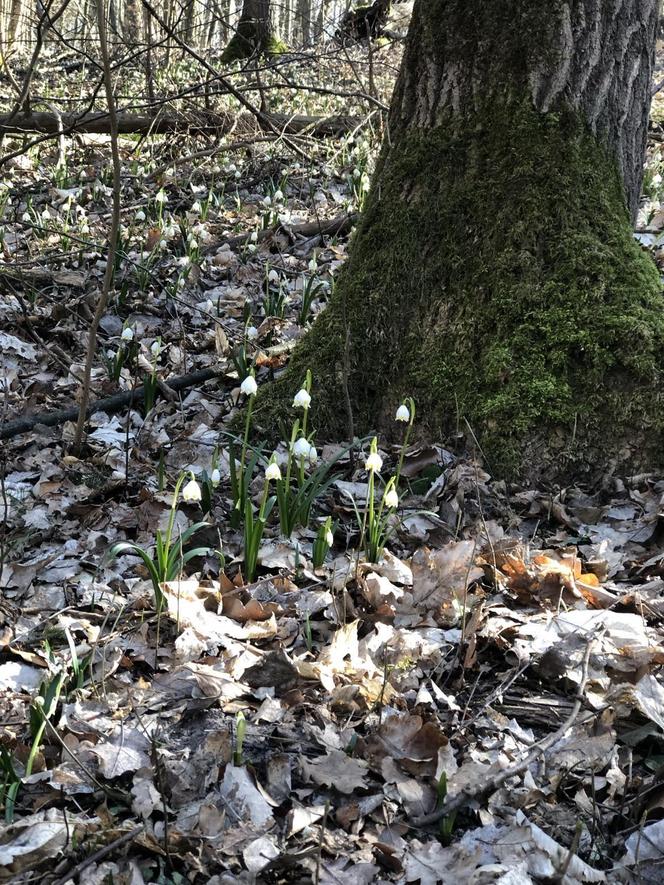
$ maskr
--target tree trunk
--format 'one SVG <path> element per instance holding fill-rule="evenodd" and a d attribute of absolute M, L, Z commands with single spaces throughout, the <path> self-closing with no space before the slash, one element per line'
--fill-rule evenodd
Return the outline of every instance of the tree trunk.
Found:
<path fill-rule="evenodd" d="M 221 62 L 226 64 L 249 57 L 255 54 L 275 55 L 284 51 L 285 47 L 273 33 L 270 16 L 270 0 L 243 0 L 242 12 L 237 29 L 221 56 Z"/>
<path fill-rule="evenodd" d="M 356 431 L 396 429 L 392 415 L 401 398 L 413 394 L 418 404 L 418 420 L 435 438 L 459 428 L 478 440 L 493 473 L 572 476 L 609 459 L 634 467 L 664 461 L 661 368 L 664 364 L 664 306 L 658 272 L 631 235 L 642 177 L 658 0 L 416 0 L 383 148 L 362 220 L 330 305 L 294 353 L 287 375 L 263 406 L 267 424 L 311 366 L 314 374 L 314 417 L 321 431 L 345 435 L 348 431 L 343 403 L 350 398 Z"/>

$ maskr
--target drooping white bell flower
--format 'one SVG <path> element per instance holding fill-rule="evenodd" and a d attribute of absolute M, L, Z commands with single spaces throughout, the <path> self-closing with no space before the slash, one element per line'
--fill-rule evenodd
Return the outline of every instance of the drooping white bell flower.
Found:
<path fill-rule="evenodd" d="M 301 408 L 305 410 L 309 408 L 311 401 L 311 397 L 308 391 L 304 388 L 301 388 L 295 396 L 293 402 L 293 408 Z"/>
<path fill-rule="evenodd" d="M 408 423 L 410 420 L 410 412 L 408 408 L 405 404 L 401 404 L 396 411 L 395 420 L 401 422 Z"/>
<path fill-rule="evenodd" d="M 268 274 L 268 282 L 279 282 L 280 278 L 279 274 L 275 269 L 271 269 Z"/>
<path fill-rule="evenodd" d="M 168 202 L 168 196 L 162 188 L 156 195 L 154 199 L 156 203 L 162 204 L 162 205 Z"/>
<path fill-rule="evenodd" d="M 134 332 L 131 327 L 127 326 L 123 330 L 121 334 L 121 338 L 123 341 L 130 342 L 134 339 Z"/>
<path fill-rule="evenodd" d="M 308 452 L 307 457 L 310 466 L 314 466 L 317 462 L 318 458 L 318 454 L 315 446 L 311 445 Z"/>
<path fill-rule="evenodd" d="M 398 494 L 395 488 L 391 487 L 384 495 L 384 505 L 389 509 L 396 509 L 399 504 L 399 499 Z"/>
<path fill-rule="evenodd" d="M 292 451 L 296 458 L 301 460 L 308 459 L 311 447 L 307 439 L 303 437 L 301 437 L 294 443 Z"/>
<path fill-rule="evenodd" d="M 246 328 L 246 336 L 249 341 L 255 340 L 258 336 L 258 330 L 255 326 L 251 325 Z"/>
<path fill-rule="evenodd" d="M 140 222 L 144 222 L 146 219 L 146 215 L 144 211 L 142 210 L 138 210 L 135 215 L 135 221 Z"/>
<path fill-rule="evenodd" d="M 278 481 L 282 479 L 281 471 L 279 466 L 275 461 L 271 461 L 267 468 L 265 473 L 265 477 L 267 481 Z"/>
<path fill-rule="evenodd" d="M 240 389 L 242 394 L 249 397 L 255 395 L 257 391 L 257 384 L 254 377 L 252 375 L 248 375 L 241 384 Z"/>
<path fill-rule="evenodd" d="M 200 214 L 202 210 L 201 202 L 197 200 L 192 204 L 190 212 L 197 214 Z"/>
<path fill-rule="evenodd" d="M 210 478 L 212 484 L 215 488 L 219 484 L 221 477 L 220 472 L 218 468 L 214 468 L 211 473 Z"/>
<path fill-rule="evenodd" d="M 365 461 L 365 470 L 368 472 L 375 472 L 379 473 L 382 469 L 383 461 L 379 454 L 373 450 L 367 457 Z"/>
<path fill-rule="evenodd" d="M 334 542 L 333 534 L 331 530 L 329 529 L 328 529 L 325 535 L 325 541 L 328 547 L 332 547 Z"/>
<path fill-rule="evenodd" d="M 196 480 L 192 478 L 183 488 L 182 491 L 183 499 L 187 502 L 194 503 L 202 501 L 202 495 L 200 487 Z"/>

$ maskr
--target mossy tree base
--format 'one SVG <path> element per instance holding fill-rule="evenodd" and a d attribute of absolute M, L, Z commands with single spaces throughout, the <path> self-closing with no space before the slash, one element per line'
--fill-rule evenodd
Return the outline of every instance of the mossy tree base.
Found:
<path fill-rule="evenodd" d="M 269 57 L 276 56 L 288 51 L 288 47 L 270 30 L 268 23 L 248 18 L 240 20 L 237 30 L 222 53 L 220 60 L 222 64 L 228 64 L 257 55 L 263 55 Z"/>
<path fill-rule="evenodd" d="M 437 440 L 456 430 L 471 427 L 494 475 L 573 478 L 592 464 L 638 469 L 663 465 L 664 393 L 664 303 L 658 271 L 633 238 L 617 166 L 574 111 L 539 114 L 526 99 L 510 104 L 488 103 L 473 117 L 450 117 L 435 129 L 410 128 L 385 147 L 368 204 L 331 303 L 296 350 L 286 375 L 258 399 L 256 421 L 268 427 L 286 410 L 308 367 L 314 375 L 312 418 L 322 437 L 347 437 L 346 390 L 351 403 L 356 434 L 372 430 L 394 431 L 393 413 L 402 396 L 413 395 L 418 405 L 418 423 Z"/>

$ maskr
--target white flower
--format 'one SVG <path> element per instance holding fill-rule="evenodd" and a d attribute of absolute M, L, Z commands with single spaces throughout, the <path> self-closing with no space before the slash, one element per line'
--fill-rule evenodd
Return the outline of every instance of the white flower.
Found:
<path fill-rule="evenodd" d="M 152 344 L 150 349 L 153 357 L 158 357 L 161 351 L 161 343 L 156 340 Z"/>
<path fill-rule="evenodd" d="M 236 170 L 234 174 L 235 179 L 240 179 L 241 175 L 240 171 L 238 170 Z"/>
<path fill-rule="evenodd" d="M 354 179 L 360 179 L 362 174 L 360 170 L 357 168 L 355 168 L 352 174 Z"/>
<path fill-rule="evenodd" d="M 283 192 L 279 189 L 274 192 L 273 197 L 274 202 L 279 202 L 283 201 L 284 197 Z"/>
<path fill-rule="evenodd" d="M 219 484 L 221 477 L 220 472 L 218 468 L 214 468 L 211 473 L 210 478 L 211 483 L 215 488 Z"/>
<path fill-rule="evenodd" d="M 249 252 L 252 253 L 256 252 L 257 248 L 255 244 L 252 243 L 247 247 Z"/>
<path fill-rule="evenodd" d="M 332 530 L 328 529 L 325 535 L 325 543 L 326 543 L 328 547 L 332 547 L 334 540 Z"/>
<path fill-rule="evenodd" d="M 250 241 L 255 244 L 258 240 L 258 233 L 255 229 L 251 234 L 250 237 Z"/>
<path fill-rule="evenodd" d="M 279 282 L 280 278 L 279 274 L 275 269 L 271 269 L 268 274 L 268 282 Z"/>
<path fill-rule="evenodd" d="M 198 243 L 196 239 L 194 237 L 190 236 L 188 241 L 190 249 L 194 250 L 198 248 Z"/>
<path fill-rule="evenodd" d="M 135 221 L 140 222 L 142 222 L 146 220 L 146 215 L 144 211 L 142 210 L 138 210 L 135 215 Z"/>
<path fill-rule="evenodd" d="M 292 451 L 296 458 L 302 460 L 309 458 L 310 450 L 312 448 L 306 438 L 301 437 L 294 443 Z"/>
<path fill-rule="evenodd" d="M 315 465 L 318 459 L 318 454 L 315 446 L 311 445 L 308 452 L 307 457 L 310 466 Z"/>
<path fill-rule="evenodd" d="M 271 206 L 272 202 L 270 195 L 263 197 L 262 204 L 267 207 Z"/>
<path fill-rule="evenodd" d="M 282 477 L 279 465 L 273 460 L 268 466 L 265 473 L 265 477 L 267 481 L 277 481 L 282 479 Z"/>
<path fill-rule="evenodd" d="M 121 339 L 128 342 L 132 341 L 134 337 L 134 333 L 132 327 L 125 327 L 122 332 Z"/>
<path fill-rule="evenodd" d="M 382 468 L 383 462 L 381 456 L 376 452 L 371 452 L 368 456 L 365 461 L 365 470 L 368 472 L 380 472 Z"/>
<path fill-rule="evenodd" d="M 202 499 L 202 495 L 200 487 L 194 479 L 192 479 L 182 488 L 182 495 L 184 500 L 188 502 L 200 502 Z"/>
<path fill-rule="evenodd" d="M 202 210 L 202 207 L 200 201 L 196 200 L 192 205 L 190 211 L 193 213 L 200 214 Z"/>
<path fill-rule="evenodd" d="M 410 413 L 408 408 L 405 404 L 401 404 L 396 411 L 395 420 L 401 422 L 408 423 L 410 420 Z"/>
<path fill-rule="evenodd" d="M 248 375 L 244 380 L 241 385 L 240 389 L 242 394 L 246 396 L 252 396 L 256 394 L 257 390 L 257 384 L 254 377 L 252 375 Z"/>
<path fill-rule="evenodd" d="M 251 325 L 246 328 L 246 336 L 249 341 L 255 340 L 258 336 L 258 330 L 255 326 Z"/>
<path fill-rule="evenodd" d="M 160 204 L 164 204 L 168 202 L 168 196 L 162 188 L 155 196 L 155 202 Z"/>
<path fill-rule="evenodd" d="M 396 509 L 399 504 L 399 498 L 397 492 L 393 486 L 384 494 L 384 505 L 389 509 Z"/>
<path fill-rule="evenodd" d="M 315 257 L 309 261 L 308 266 L 310 272 L 314 273 L 317 271 L 318 267 L 318 263 Z"/>
<path fill-rule="evenodd" d="M 659 186 L 662 182 L 662 176 L 658 173 L 653 176 L 653 177 L 652 181 L 655 186 Z"/>
<path fill-rule="evenodd" d="M 27 211 L 23 213 L 21 217 L 23 222 L 29 222 L 31 221 L 31 217 L 29 213 Z"/>
<path fill-rule="evenodd" d="M 310 405 L 311 401 L 311 396 L 305 388 L 301 388 L 295 396 L 293 402 L 293 408 L 299 408 L 308 409 Z"/>
<path fill-rule="evenodd" d="M 229 164 L 226 168 L 226 172 L 230 174 L 236 172 L 236 168 L 235 164 Z"/>

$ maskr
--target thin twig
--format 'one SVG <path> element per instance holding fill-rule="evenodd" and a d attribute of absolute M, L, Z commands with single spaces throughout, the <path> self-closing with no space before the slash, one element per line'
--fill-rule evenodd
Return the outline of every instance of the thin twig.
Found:
<path fill-rule="evenodd" d="M 118 141 L 118 127 L 109 54 L 106 36 L 106 13 L 105 0 L 96 0 L 96 6 L 100 47 L 103 66 L 104 82 L 111 132 L 111 146 L 113 177 L 113 205 L 107 260 L 101 291 L 89 331 L 87 352 L 78 418 L 74 435 L 74 450 L 79 452 L 81 448 L 89 401 L 92 367 L 97 345 L 97 332 L 107 304 L 113 279 L 115 261 L 120 225 L 120 212 L 121 166 Z"/>
<path fill-rule="evenodd" d="M 522 759 L 487 780 L 472 787 L 464 789 L 432 813 L 416 818 L 413 822 L 417 827 L 434 823 L 456 811 L 470 802 L 495 791 L 504 785 L 509 780 L 522 774 L 534 760 L 546 752 L 561 739 L 573 725 L 580 712 L 584 697 L 584 692 L 588 677 L 590 654 L 596 637 L 591 635 L 588 639 L 582 664 L 582 674 L 574 704 L 568 718 L 557 730 L 534 744 Z"/>
<path fill-rule="evenodd" d="M 139 825 L 101 848 L 79 863 L 64 876 L 56 881 L 53 885 L 63 885 L 78 876 L 88 868 L 114 851 L 137 838 L 145 829 L 144 825 Z"/>

